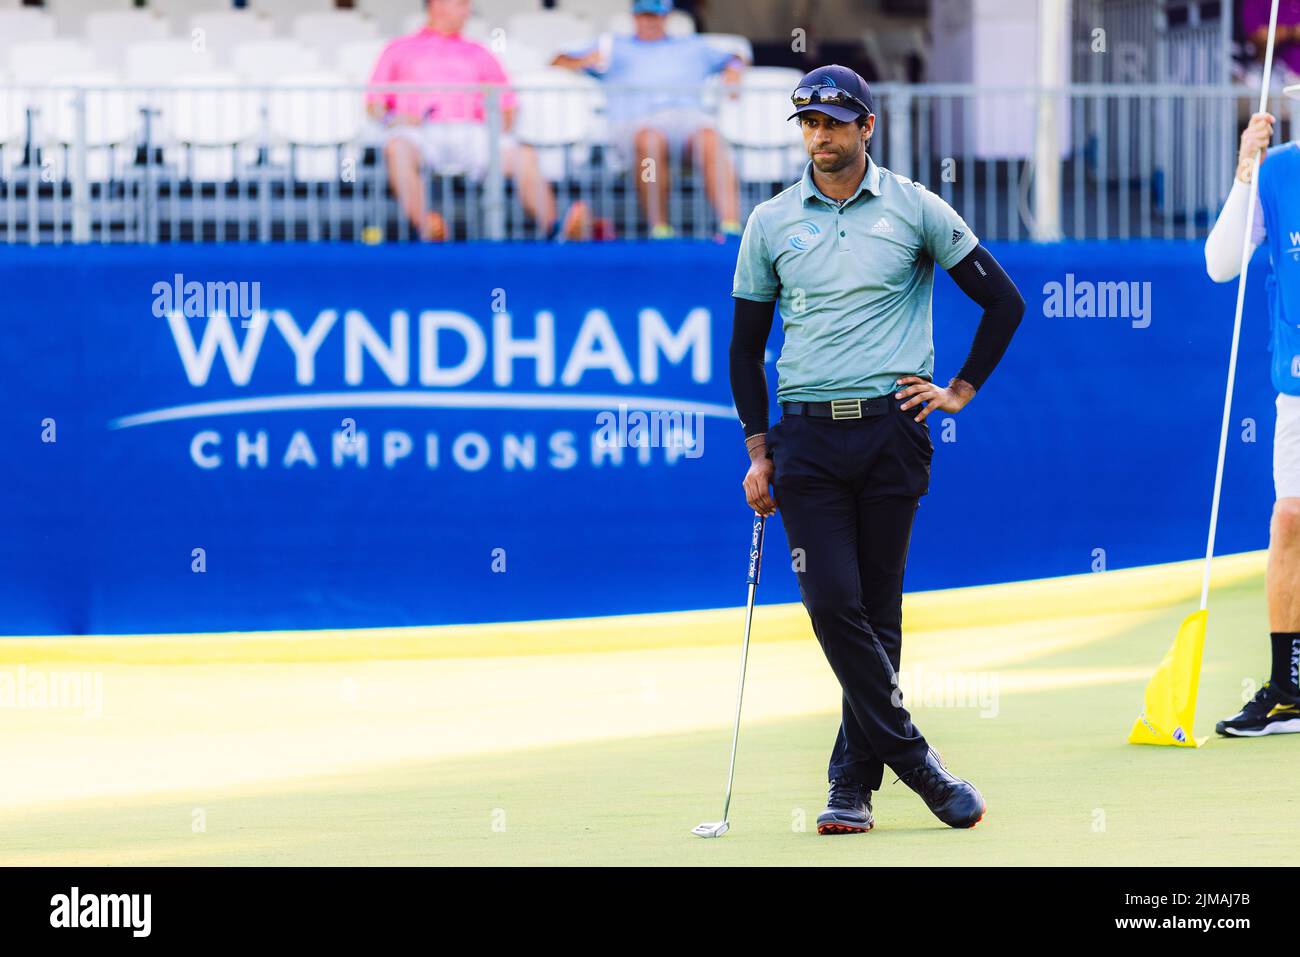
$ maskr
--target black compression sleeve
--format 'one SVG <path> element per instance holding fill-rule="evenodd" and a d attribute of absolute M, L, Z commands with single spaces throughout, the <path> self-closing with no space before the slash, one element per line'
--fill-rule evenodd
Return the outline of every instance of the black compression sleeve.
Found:
<path fill-rule="evenodd" d="M 985 310 L 978 326 L 970 352 L 956 378 L 964 380 L 978 390 L 992 373 L 1008 347 L 1025 311 L 1025 303 L 1017 288 L 990 252 L 982 244 L 947 272 L 963 292 Z"/>
<path fill-rule="evenodd" d="M 732 335 L 729 351 L 730 379 L 734 402 L 746 437 L 766 432 L 768 427 L 768 390 L 764 365 L 764 355 L 775 312 L 775 301 L 759 302 L 736 297 Z"/>

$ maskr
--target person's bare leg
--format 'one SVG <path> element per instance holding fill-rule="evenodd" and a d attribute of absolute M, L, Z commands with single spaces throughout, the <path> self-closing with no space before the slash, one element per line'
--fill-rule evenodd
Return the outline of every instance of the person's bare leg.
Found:
<path fill-rule="evenodd" d="M 668 225 L 668 198 L 669 144 L 666 136 L 660 131 L 650 128 L 644 128 L 637 131 L 634 138 L 636 164 L 633 171 L 642 208 L 651 228 Z"/>
<path fill-rule="evenodd" d="M 1216 733 L 1229 738 L 1252 737 L 1271 734 L 1300 732 L 1300 698 L 1297 693 L 1300 647 L 1296 639 L 1300 632 L 1300 497 L 1282 497 L 1276 501 L 1271 522 L 1266 585 L 1270 628 L 1269 646 L 1270 658 L 1267 681 L 1254 695 L 1239 712 L 1216 723 Z"/>
<path fill-rule="evenodd" d="M 523 208 L 533 219 L 542 236 L 548 235 L 557 218 L 555 195 L 552 188 L 541 173 L 536 150 L 530 146 L 521 146 L 503 156 L 503 168 L 507 176 L 514 177 Z"/>
<path fill-rule="evenodd" d="M 739 224 L 739 192 L 735 169 L 726 145 L 716 130 L 704 127 L 691 136 L 691 147 L 693 159 L 699 163 L 705 182 L 706 193 L 717 214 L 721 224 L 735 226 Z"/>
<path fill-rule="evenodd" d="M 1276 502 L 1273 512 L 1267 574 L 1267 589 L 1271 632 L 1300 633 L 1300 498 L 1283 498 Z"/>
<path fill-rule="evenodd" d="M 426 197 L 420 171 L 421 158 L 418 147 L 409 140 L 402 137 L 393 137 L 386 143 L 384 150 L 390 185 L 401 209 L 413 225 L 418 234 L 424 239 L 436 238 L 430 235 L 431 225 L 425 201 Z"/>

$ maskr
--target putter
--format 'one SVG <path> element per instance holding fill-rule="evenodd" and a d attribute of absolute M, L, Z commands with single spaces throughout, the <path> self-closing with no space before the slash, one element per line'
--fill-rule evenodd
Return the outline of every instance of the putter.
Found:
<path fill-rule="evenodd" d="M 702 823 L 693 829 L 691 833 L 703 838 L 719 838 L 729 830 L 729 808 L 732 792 L 747 660 L 756 590 L 759 581 L 765 520 L 762 516 L 755 513 L 750 546 L 747 582 L 748 588 L 747 608 L 736 702 L 736 709 L 722 821 Z"/>

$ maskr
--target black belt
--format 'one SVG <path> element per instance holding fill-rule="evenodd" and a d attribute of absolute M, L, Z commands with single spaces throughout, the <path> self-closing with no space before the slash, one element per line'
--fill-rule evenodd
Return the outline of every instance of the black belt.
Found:
<path fill-rule="evenodd" d="M 839 399 L 826 402 L 781 402 L 784 415 L 802 415 L 840 420 L 869 418 L 887 414 L 890 410 L 891 405 L 896 408 L 901 405 L 901 401 L 889 396 L 867 399 Z"/>

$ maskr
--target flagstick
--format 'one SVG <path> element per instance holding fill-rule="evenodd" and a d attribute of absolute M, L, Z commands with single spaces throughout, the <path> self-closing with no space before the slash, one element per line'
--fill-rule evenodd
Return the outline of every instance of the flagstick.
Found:
<path fill-rule="evenodd" d="M 1246 231 L 1243 239 L 1236 309 L 1212 505 L 1200 606 L 1201 611 L 1207 610 L 1211 575 L 1211 565 L 1214 552 L 1231 416 L 1231 406 L 1235 383 L 1240 338 L 1247 284 L 1247 276 L 1258 195 L 1259 172 L 1262 152 L 1254 157 Z M 1267 111 L 1280 0 L 1273 0 L 1272 4 L 1262 84 L 1259 114 Z"/>

